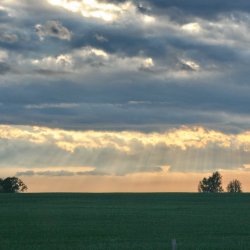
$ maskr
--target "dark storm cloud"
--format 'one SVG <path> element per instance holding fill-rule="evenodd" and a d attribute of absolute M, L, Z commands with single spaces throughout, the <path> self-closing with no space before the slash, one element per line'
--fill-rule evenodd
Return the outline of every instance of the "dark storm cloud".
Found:
<path fill-rule="evenodd" d="M 6 63 L 2 62 L 0 62 L 0 75 L 5 74 L 11 70 L 10 66 Z"/>
<path fill-rule="evenodd" d="M 212 108 L 218 111 L 224 110 L 227 111 L 232 111 L 243 114 L 248 112 L 249 99 L 248 94 L 250 86 L 247 84 L 242 84 L 234 85 L 234 78 L 225 83 L 220 81 L 220 79 L 213 79 L 200 83 L 200 79 L 191 79 L 190 82 L 169 80 L 170 82 L 156 80 L 153 82 L 146 81 L 138 84 L 133 84 L 141 78 L 136 78 L 128 79 L 122 82 L 117 81 L 109 82 L 109 78 L 102 77 L 106 84 L 95 82 L 95 79 L 87 79 L 80 84 L 76 84 L 69 81 L 62 82 L 53 81 L 44 83 L 43 81 L 29 84 L 13 85 L 6 85 L 0 86 L 0 95 L 1 103 L 7 105 L 26 105 L 50 103 L 78 103 L 95 104 L 120 105 L 121 109 L 126 104 L 125 110 L 130 108 L 135 109 L 139 107 L 154 108 L 154 104 L 159 108 L 173 107 L 180 108 L 184 107 L 194 109 L 207 109 Z M 247 75 L 238 80 L 243 82 L 247 81 Z"/>
<path fill-rule="evenodd" d="M 8 32 L 0 34 L 0 41 L 3 42 L 12 43 L 16 42 L 18 38 L 17 37 L 15 34 L 7 33 Z"/>
<path fill-rule="evenodd" d="M 68 74 L 69 72 L 62 71 L 58 71 L 46 69 L 38 69 L 34 70 L 34 73 L 36 73 L 47 76 L 57 76 L 61 75 L 60 76 L 64 74 Z"/>
<path fill-rule="evenodd" d="M 45 24 L 37 24 L 35 27 L 36 32 L 39 37 L 39 38 L 43 40 L 46 36 L 49 36 L 56 37 L 63 40 L 69 40 L 71 39 L 71 35 L 70 31 L 59 22 L 54 20 L 49 20 L 51 21 L 47 21 Z"/>
<path fill-rule="evenodd" d="M 23 0 L 25 1 L 18 1 L 6 4 L 7 8 L 3 12 L 5 17 L 0 27 L 3 33 L 0 36 L 0 47 L 8 49 L 11 51 L 22 54 L 26 56 L 30 53 L 35 53 L 38 57 L 44 54 L 56 54 L 60 51 L 66 51 L 66 43 L 71 39 L 72 33 L 68 28 L 64 26 L 64 21 L 72 23 L 74 18 L 69 17 L 67 13 L 52 9 L 50 5 L 45 1 L 38 1 L 31 4 L 29 1 Z M 57 38 L 62 39 L 61 46 L 57 45 L 53 38 Z M 47 37 L 46 42 L 39 41 L 38 34 L 42 38 Z"/>
<path fill-rule="evenodd" d="M 168 0 L 141 0 L 139 1 L 133 1 L 138 4 L 138 9 L 144 11 L 148 12 L 149 8 L 147 7 L 155 7 L 159 13 L 164 14 L 169 14 L 176 18 L 184 18 L 188 14 L 194 16 L 198 16 L 208 18 L 213 18 L 217 15 L 221 13 L 239 11 L 250 11 L 250 3 L 244 0 L 235 1 L 221 0 L 220 1 L 214 0 L 209 1 L 189 0 L 191 1 L 179 0 L 174 1 Z M 181 14 L 185 16 L 180 17 Z"/>
<path fill-rule="evenodd" d="M 91 129 L 93 127 L 101 129 L 109 129 L 110 124 L 114 128 L 119 129 L 119 126 L 132 125 L 132 129 L 137 125 L 141 125 L 143 130 L 143 125 L 172 124 L 203 124 L 210 125 L 216 123 L 237 123 L 237 121 L 224 120 L 220 113 L 223 112 L 233 115 L 248 115 L 248 108 L 250 103 L 248 95 L 249 91 L 249 86 L 238 86 L 237 88 L 229 83 L 223 84 L 219 82 L 202 84 L 198 82 L 194 84 L 182 83 L 166 83 L 162 82 L 146 83 L 134 85 L 134 83 L 118 84 L 109 83 L 103 84 L 98 84 L 91 82 L 84 84 L 64 83 L 52 82 L 45 84 L 39 83 L 27 85 L 11 86 L 0 87 L 1 111 L 1 123 L 47 125 L 55 127 L 74 128 L 79 128 L 83 127 Z M 238 125 L 242 125 L 242 121 L 238 121 Z"/>
<path fill-rule="evenodd" d="M 78 13 L 74 13 L 58 6 L 51 5 L 46 1 L 35 2 L 31 4 L 27 0 L 6 5 L 6 9 L 0 10 L 1 28 L 5 31 L 0 34 L 0 48 L 9 54 L 0 62 L 0 72 L 2 79 L 0 87 L 1 123 L 27 124 L 79 129 L 83 128 L 110 129 L 133 129 L 144 130 L 145 126 L 152 129 L 162 126 L 178 126 L 184 124 L 201 124 L 225 129 L 227 125 L 241 129 L 248 127 L 249 105 L 249 70 L 250 54 L 247 45 L 250 41 L 248 34 L 250 20 L 249 15 L 250 5 L 245 1 L 210 1 L 202 2 L 197 0 L 185 1 L 133 1 L 136 11 L 126 10 L 125 17 L 111 22 L 106 22 L 97 18 L 87 18 Z M 152 15 L 156 20 L 151 23 L 143 22 L 143 15 Z M 191 29 L 185 30 L 184 24 L 191 24 Z M 125 1 L 113 1 L 113 3 L 120 3 Z M 192 23 L 196 29 L 192 31 Z"/>
<path fill-rule="evenodd" d="M 0 8 L 0 18 L 1 22 L 4 22 L 2 23 L 9 21 L 10 19 L 10 17 L 9 17 L 7 12 L 5 10 L 1 10 Z"/>

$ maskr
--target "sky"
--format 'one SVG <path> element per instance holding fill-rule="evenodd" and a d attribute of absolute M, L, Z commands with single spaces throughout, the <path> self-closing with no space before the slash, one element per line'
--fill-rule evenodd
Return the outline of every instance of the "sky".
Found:
<path fill-rule="evenodd" d="M 243 0 L 234 1 L 166 0 L 42 0 L 38 1 L 24 0 L 0 0 L 0 173 L 2 177 L 17 176 L 25 182 L 31 192 L 197 192 L 198 181 L 216 171 L 222 172 L 224 187 L 231 180 L 237 178 L 242 182 L 244 191 L 250 192 L 250 105 L 249 67 L 250 63 L 250 2 Z"/>

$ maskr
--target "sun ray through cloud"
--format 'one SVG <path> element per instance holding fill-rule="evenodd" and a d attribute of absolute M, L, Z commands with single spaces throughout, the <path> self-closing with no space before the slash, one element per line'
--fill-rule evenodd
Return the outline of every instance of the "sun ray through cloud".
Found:
<path fill-rule="evenodd" d="M 163 187 L 163 183 L 154 189 L 157 182 L 169 181 L 168 190 L 184 190 L 186 185 L 194 185 L 189 190 L 197 189 L 197 178 L 203 174 L 218 170 L 223 171 L 227 177 L 235 173 L 243 176 L 249 172 L 250 156 L 249 73 L 250 51 L 248 47 L 250 40 L 250 4 L 223 0 L 218 7 L 213 1 L 202 3 L 193 0 L 189 3 L 181 1 L 126 0 L 122 1 L 86 0 L 43 0 L 30 3 L 28 0 L 2 0 L 0 4 L 0 137 L 0 172 L 3 176 L 17 173 L 34 184 L 35 180 L 47 178 L 49 184 L 52 178 L 57 179 L 60 187 L 60 178 L 78 180 L 77 188 L 83 179 L 89 182 L 89 190 L 93 187 L 91 180 L 102 182 L 113 188 L 130 183 L 136 191 L 136 183 L 140 183 L 141 190 L 158 190 Z M 186 184 L 180 189 L 174 183 L 175 179 L 185 180 Z M 77 170 L 85 166 L 93 167 L 87 171 Z M 118 183 L 112 187 L 111 179 Z M 40 189 L 35 185 L 33 191 Z"/>

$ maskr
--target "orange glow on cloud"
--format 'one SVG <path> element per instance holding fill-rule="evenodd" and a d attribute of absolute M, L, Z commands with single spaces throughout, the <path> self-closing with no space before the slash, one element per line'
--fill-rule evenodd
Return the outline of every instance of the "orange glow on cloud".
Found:
<path fill-rule="evenodd" d="M 0 139 L 18 140 L 36 143 L 52 143 L 67 151 L 74 151 L 77 147 L 100 148 L 110 146 L 118 150 L 130 152 L 133 144 L 137 143 L 144 145 L 154 146 L 158 144 L 163 144 L 167 146 L 179 147 L 183 150 L 189 147 L 200 148 L 204 148 L 209 144 L 214 143 L 222 147 L 233 147 L 238 148 L 242 146 L 250 146 L 250 133 L 248 132 L 238 135 L 224 134 L 224 133 L 212 130 L 208 130 L 201 127 L 186 127 L 184 126 L 178 129 L 174 129 L 167 131 L 164 133 L 146 133 L 125 131 L 121 132 L 97 131 L 70 131 L 59 129 L 52 129 L 44 127 L 16 126 L 0 125 Z"/>
<path fill-rule="evenodd" d="M 217 157 L 218 163 L 215 169 L 221 168 L 225 182 L 237 178 L 242 181 L 244 190 L 250 192 L 250 185 L 247 181 L 250 177 L 248 153 L 250 145 L 250 131 L 239 134 L 229 134 L 200 127 L 183 127 L 166 131 L 162 133 L 157 132 L 149 133 L 126 131 L 119 132 L 103 131 L 72 131 L 42 127 L 0 125 L 0 140 L 5 146 L 5 141 L 14 146 L 7 148 L 11 163 L 13 157 L 11 149 L 16 154 L 16 144 L 29 148 L 38 145 L 45 149 L 42 154 L 38 147 L 35 158 L 31 158 L 31 154 L 21 155 L 19 160 L 13 163 L 1 168 L 1 176 L 3 177 L 17 174 L 26 181 L 30 192 L 137 192 L 180 192 L 197 192 L 198 181 L 212 172 L 212 167 L 215 163 L 213 157 Z M 53 154 L 46 158 L 46 150 L 54 150 L 59 149 L 55 158 Z M 215 156 L 212 150 L 225 149 L 225 155 Z M 210 159 L 211 163 L 208 168 L 201 163 Z M 168 149 L 175 149 L 167 153 L 169 158 L 165 159 Z M 172 163 L 167 162 L 172 156 Z M 42 159 L 42 164 L 35 165 Z M 244 162 L 241 158 L 244 151 Z M 89 159 L 88 163 L 84 163 L 85 159 Z M 196 150 L 190 152 L 190 148 Z M 24 162 L 19 164 L 20 160 Z M 27 161 L 29 165 L 25 166 Z M 72 160 L 68 161 L 71 156 Z"/>

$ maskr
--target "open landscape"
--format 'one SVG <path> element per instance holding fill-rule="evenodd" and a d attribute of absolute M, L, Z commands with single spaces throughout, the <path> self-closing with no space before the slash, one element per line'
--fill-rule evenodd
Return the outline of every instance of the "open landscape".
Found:
<path fill-rule="evenodd" d="M 171 249 L 171 239 L 177 239 L 177 249 L 213 249 L 250 249 L 250 208 L 250 194 L 213 194 L 179 193 L 132 193 L 95 194 L 63 193 L 29 194 L 0 194 L 0 235 L 1 249 L 29 250 L 52 249 L 65 250 L 94 249 L 137 249 Z"/>
<path fill-rule="evenodd" d="M 0 250 L 217 250 L 250 250 L 250 46 L 250 1 L 242 0 L 91 0 L 0 0 Z"/>

